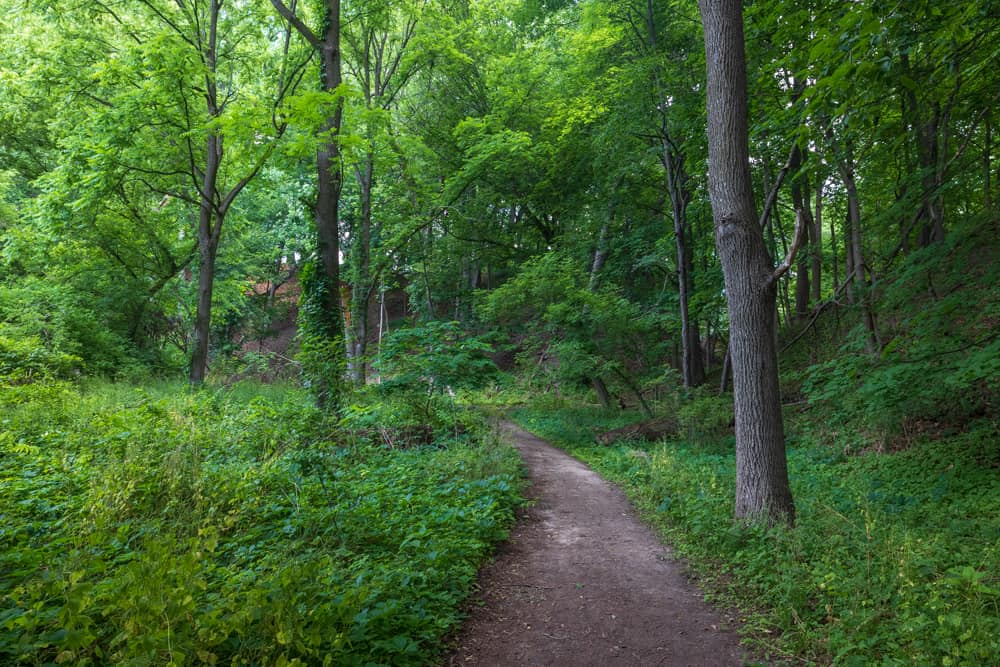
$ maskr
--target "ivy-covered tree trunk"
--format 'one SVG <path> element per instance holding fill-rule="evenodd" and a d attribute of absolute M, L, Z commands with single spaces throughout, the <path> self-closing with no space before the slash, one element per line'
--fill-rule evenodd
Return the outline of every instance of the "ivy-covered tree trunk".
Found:
<path fill-rule="evenodd" d="M 319 320 L 310 324 L 316 333 L 326 339 L 322 347 L 330 355 L 335 355 L 338 359 L 330 359 L 328 366 L 335 367 L 344 356 L 344 323 L 343 308 L 340 296 L 340 264 L 339 209 L 343 180 L 339 141 L 343 110 L 341 100 L 336 100 L 330 116 L 319 130 L 320 146 L 317 151 L 317 196 L 315 210 L 317 250 L 322 270 L 319 308 L 312 309 L 312 317 Z M 340 0 L 326 0 L 323 9 L 322 33 L 318 36 L 281 0 L 271 0 L 276 10 L 320 55 L 321 83 L 325 92 L 336 93 L 342 82 L 342 62 L 340 42 Z M 339 405 L 342 379 L 338 377 L 314 378 L 322 386 L 317 394 L 322 407 L 334 408 Z"/>
<path fill-rule="evenodd" d="M 748 107 L 741 0 L 700 0 L 706 54 L 709 163 L 709 185 L 717 248 L 723 269 L 730 321 L 730 351 L 732 364 L 736 429 L 736 488 L 735 517 L 742 523 L 793 523 L 795 511 L 788 480 L 773 328 L 773 321 L 778 273 L 772 267 L 756 212 L 750 177 L 748 138 Z"/>

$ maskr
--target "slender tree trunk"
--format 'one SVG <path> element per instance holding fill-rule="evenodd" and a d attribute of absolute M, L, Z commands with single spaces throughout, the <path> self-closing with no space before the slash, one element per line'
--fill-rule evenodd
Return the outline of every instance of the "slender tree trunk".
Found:
<path fill-rule="evenodd" d="M 709 185 L 715 228 L 716 243 L 723 269 L 729 311 L 736 428 L 736 520 L 745 523 L 793 523 L 795 511 L 788 480 L 772 318 L 775 305 L 777 275 L 767 253 L 754 202 L 750 176 L 748 138 L 748 107 L 741 0 L 699 0 L 704 29 L 707 70 L 707 102 L 709 158 Z"/>
<path fill-rule="evenodd" d="M 807 175 L 804 169 L 805 154 L 797 145 L 793 150 L 789 170 L 792 176 L 791 183 L 791 191 L 794 208 L 798 214 L 803 216 L 807 237 L 805 242 L 809 244 L 809 237 L 813 235 L 814 227 L 812 212 L 808 200 L 808 193 L 805 187 Z M 800 252 L 796 270 L 795 307 L 795 316 L 797 321 L 802 322 L 809 317 L 809 302 L 811 294 L 810 285 L 810 258 L 811 252 Z"/>
<path fill-rule="evenodd" d="M 783 310 L 785 325 L 790 325 L 792 318 L 792 305 L 789 293 L 789 278 L 787 274 L 778 284 L 777 302 L 780 308 L 776 307 L 775 332 L 775 340 L 777 340 L 778 330 L 780 332 L 781 314 Z M 788 248 L 786 237 L 781 223 L 779 210 L 775 208 L 770 216 L 771 242 L 771 250 L 770 257 L 780 256 L 777 245 L 777 238 L 781 241 L 783 254 L 787 254 Z"/>
<path fill-rule="evenodd" d="M 922 206 L 919 219 L 923 221 L 919 235 L 920 247 L 925 247 L 944 238 L 943 202 L 940 187 L 942 177 L 940 157 L 940 137 L 944 116 L 940 104 L 936 102 L 928 105 L 921 105 L 914 88 L 906 87 L 903 94 L 906 123 L 914 130 L 917 149 L 918 166 L 921 173 L 921 196 Z M 911 78 L 920 79 L 912 71 L 908 54 L 903 52 L 899 63 L 905 71 L 911 73 Z"/>
<path fill-rule="evenodd" d="M 829 225 L 831 250 L 832 256 L 832 266 L 833 294 L 836 295 L 839 291 L 839 265 L 837 240 L 836 231 L 836 222 L 835 217 L 831 216 Z"/>
<path fill-rule="evenodd" d="M 219 176 L 224 154 L 224 138 L 220 128 L 211 126 L 206 137 L 205 163 L 203 169 L 191 164 L 191 176 L 196 179 L 200 174 L 199 197 L 198 249 L 199 255 L 199 284 L 189 380 L 193 386 L 204 382 L 207 370 L 211 324 L 211 308 L 215 266 L 224 220 L 231 204 L 249 182 L 253 179 L 269 158 L 275 145 L 272 140 L 252 167 L 224 194 L 220 189 Z M 182 35 L 189 44 L 197 44 L 204 64 L 204 94 L 206 117 L 215 122 L 222 114 L 226 102 L 220 103 L 217 86 L 218 29 L 222 10 L 222 0 L 210 0 L 207 21 L 196 25 L 197 34 L 193 39 Z M 278 100 L 287 92 L 283 86 L 279 86 Z M 284 130 L 284 125 L 277 128 L 279 138 Z M 174 30 L 178 30 L 175 24 L 168 22 Z"/>
<path fill-rule="evenodd" d="M 198 232 L 199 254 L 199 269 L 196 314 L 193 334 L 191 363 L 189 373 L 189 382 L 193 385 L 198 385 L 204 382 L 207 370 L 211 321 L 211 311 L 215 266 L 219 238 L 213 233 L 216 226 L 215 214 L 212 202 L 206 193 L 215 193 L 218 170 L 222 149 L 221 138 L 213 132 L 207 139 L 206 156 L 206 166 L 203 179 Z"/>
<path fill-rule="evenodd" d="M 690 196 L 688 190 L 688 175 L 684 167 L 685 157 L 683 150 L 673 139 L 668 120 L 668 107 L 658 68 L 654 70 L 653 80 L 660 116 L 661 162 L 665 168 L 666 190 L 671 202 L 671 210 L 675 242 L 681 328 L 681 362 L 682 382 L 685 387 L 694 387 L 704 383 L 704 367 L 701 357 L 701 349 L 697 324 L 691 320 L 689 305 L 694 283 L 692 255 L 688 242 L 688 233 L 687 207 Z M 650 52 L 655 53 L 657 49 L 657 37 L 653 0 L 647 0 L 645 12 L 648 45 Z"/>
<path fill-rule="evenodd" d="M 600 273 L 606 260 L 608 251 L 607 244 L 608 229 L 614 218 L 615 209 L 617 204 L 617 193 L 625 177 L 619 177 L 609 199 L 607 216 L 601 227 L 598 240 L 591 264 L 588 290 L 592 292 L 596 291 Z M 607 410 L 611 404 L 611 398 L 605 382 L 600 376 L 594 376 L 591 381 L 602 407 Z"/>
<path fill-rule="evenodd" d="M 728 387 L 728 383 L 731 372 L 731 349 L 727 343 L 725 355 L 724 356 L 718 393 L 720 396 L 724 394 Z"/>
<path fill-rule="evenodd" d="M 984 207 L 987 212 L 992 211 L 991 174 L 991 153 L 992 127 L 990 114 L 987 114 L 985 120 L 985 145 L 983 155 L 984 179 Z"/>
<path fill-rule="evenodd" d="M 591 381 L 603 409 L 609 409 L 611 404 L 610 395 L 604 381 L 599 377 L 594 377 Z"/>
<path fill-rule="evenodd" d="M 223 154 L 223 140 L 218 131 L 212 129 L 206 138 L 205 162 L 200 193 L 198 237 L 199 253 L 199 281 L 189 380 L 191 385 L 200 385 L 205 381 L 209 354 L 212 296 L 214 281 L 215 263 L 221 229 L 223 212 L 217 211 L 215 199 L 218 185 L 218 174 Z M 219 115 L 215 75 L 216 69 L 216 46 L 218 7 L 216 0 L 210 2 L 210 23 L 203 55 L 206 64 L 205 85 L 205 97 L 208 117 L 214 119 Z"/>
<path fill-rule="evenodd" d="M 822 263 L 823 257 L 822 234 L 823 193 L 825 180 L 825 176 L 819 175 L 816 180 L 815 195 L 815 208 L 813 220 L 814 224 L 810 237 L 812 244 L 810 255 L 812 276 L 811 282 L 812 292 L 812 300 L 814 307 L 818 307 L 822 297 L 821 281 L 822 277 Z"/>
<path fill-rule="evenodd" d="M 853 232 L 852 228 L 854 219 L 849 209 L 845 218 L 843 234 L 845 238 L 843 242 L 845 254 L 845 274 L 844 281 L 848 304 L 853 305 L 857 302 L 854 289 L 857 266 L 854 256 Z"/>
<path fill-rule="evenodd" d="M 675 154 L 665 138 L 663 145 L 668 191 L 671 202 L 672 215 L 675 244 L 681 325 L 682 357 L 682 379 L 684 387 L 696 387 L 704 381 L 704 371 L 701 362 L 701 352 L 697 326 L 691 319 L 689 306 L 691 288 L 693 284 L 691 273 L 691 252 L 688 246 L 686 209 L 687 205 L 683 182 L 686 177 L 680 155 Z"/>
<path fill-rule="evenodd" d="M 598 283 L 598 277 L 600 272 L 603 267 L 607 253 L 607 244 L 608 224 L 606 221 L 601 227 L 598 238 L 597 245 L 594 250 L 593 258 L 591 264 L 590 274 L 588 288 L 591 292 L 595 291 Z"/>
<path fill-rule="evenodd" d="M 360 192 L 361 215 L 352 251 L 354 258 L 354 279 L 351 288 L 351 324 L 347 348 L 348 368 L 349 374 L 355 385 L 363 386 L 366 381 L 366 360 L 369 325 L 368 312 L 372 293 L 370 264 L 371 260 L 372 197 L 374 174 L 374 155 L 370 151 L 356 174 Z"/>
<path fill-rule="evenodd" d="M 849 248 L 851 260 L 850 271 L 846 277 L 849 300 L 852 303 L 860 302 L 862 306 L 862 317 L 866 331 L 866 349 L 870 355 L 879 348 L 878 336 L 869 296 L 866 289 L 868 285 L 866 266 L 863 253 L 861 226 L 860 202 L 855 179 L 852 159 L 848 157 L 840 161 L 840 170 L 847 194 L 848 206 L 849 238 L 845 240 Z"/>

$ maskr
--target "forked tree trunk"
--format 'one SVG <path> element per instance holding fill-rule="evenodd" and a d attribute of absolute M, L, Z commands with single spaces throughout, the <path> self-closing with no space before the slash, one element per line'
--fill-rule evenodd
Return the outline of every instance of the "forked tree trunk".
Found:
<path fill-rule="evenodd" d="M 707 103 L 709 158 L 709 185 L 718 251 L 723 268 L 730 322 L 730 344 L 733 376 L 736 442 L 736 519 L 743 523 L 793 523 L 795 511 L 788 480 L 773 328 L 777 276 L 767 253 L 754 202 L 749 169 L 748 107 L 741 0 L 699 0 L 704 29 L 707 70 Z M 790 254 L 783 266 L 793 259 Z"/>

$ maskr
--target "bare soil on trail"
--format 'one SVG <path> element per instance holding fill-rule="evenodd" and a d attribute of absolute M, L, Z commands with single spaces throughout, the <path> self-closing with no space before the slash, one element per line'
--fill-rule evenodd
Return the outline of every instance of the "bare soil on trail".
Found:
<path fill-rule="evenodd" d="M 480 577 L 480 589 L 468 620 L 454 640 L 455 649 L 443 662 L 448 667 L 475 665 L 494 667 L 582 666 L 739 666 L 750 661 L 728 619 L 709 606 L 685 575 L 683 567 L 635 515 L 623 493 L 580 462 L 507 421 L 501 426 L 523 457 L 530 476 L 529 497 L 534 501 Z"/>

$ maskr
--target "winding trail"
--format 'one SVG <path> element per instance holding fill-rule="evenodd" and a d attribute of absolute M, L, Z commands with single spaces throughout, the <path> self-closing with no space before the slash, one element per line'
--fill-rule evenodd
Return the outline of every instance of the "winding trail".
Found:
<path fill-rule="evenodd" d="M 455 640 L 455 650 L 443 663 L 448 666 L 477 665 L 492 667 L 589 666 L 740 666 L 749 661 L 735 634 L 720 615 L 703 601 L 667 548 L 636 517 L 623 493 L 578 461 L 510 422 L 500 425 L 524 458 L 532 485 L 528 492 L 534 502 L 481 576 L 477 605 Z"/>

